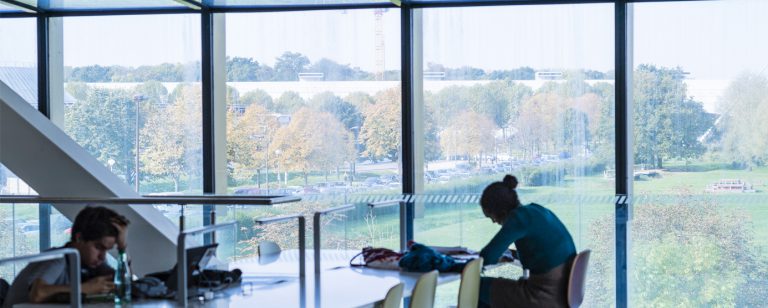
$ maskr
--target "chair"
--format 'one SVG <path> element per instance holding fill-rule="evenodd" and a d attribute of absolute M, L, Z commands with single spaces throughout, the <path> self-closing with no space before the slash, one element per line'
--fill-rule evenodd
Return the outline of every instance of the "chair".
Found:
<path fill-rule="evenodd" d="M 272 241 L 263 241 L 258 244 L 258 248 L 257 253 L 260 256 L 266 255 L 277 254 L 281 252 L 281 249 L 278 244 Z"/>
<path fill-rule="evenodd" d="M 474 307 L 478 306 L 480 282 L 480 275 L 483 263 L 483 258 L 478 258 L 466 264 L 461 274 L 461 279 L 458 298 L 458 308 Z"/>
<path fill-rule="evenodd" d="M 10 288 L 10 284 L 4 279 L 0 278 L 0 307 L 2 307 L 2 306 Z"/>
<path fill-rule="evenodd" d="M 567 298 L 569 307 L 577 308 L 582 304 L 585 292 L 585 283 L 588 267 L 589 257 L 592 250 L 584 250 L 576 256 L 572 263 L 568 283 L 568 291 Z"/>
<path fill-rule="evenodd" d="M 404 288 L 404 283 L 399 283 L 391 288 L 387 293 L 385 298 L 382 304 L 376 307 L 385 308 L 399 308 L 402 300 L 402 296 Z"/>
<path fill-rule="evenodd" d="M 409 308 L 433 308 L 434 306 L 435 292 L 437 283 L 438 271 L 434 270 L 424 274 L 418 279 L 411 295 Z"/>

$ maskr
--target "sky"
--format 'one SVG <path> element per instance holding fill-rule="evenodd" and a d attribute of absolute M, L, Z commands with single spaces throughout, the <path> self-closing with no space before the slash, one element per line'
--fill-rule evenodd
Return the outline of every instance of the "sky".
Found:
<path fill-rule="evenodd" d="M 439 63 L 449 67 L 472 66 L 490 70 L 529 66 L 539 70 L 588 69 L 608 71 L 614 66 L 613 5 L 607 4 L 457 8 L 423 9 L 424 62 Z M 697 79 L 729 79 L 746 70 L 763 73 L 767 66 L 768 42 L 756 29 L 768 29 L 768 0 L 729 0 L 719 1 L 664 3 L 642 3 L 634 5 L 633 42 L 634 64 L 649 63 L 666 66 L 680 66 Z M 369 71 L 376 70 L 375 14 L 373 10 L 305 12 L 244 14 L 227 14 L 227 56 L 251 57 L 270 65 L 285 51 L 301 52 L 313 62 L 323 57 Z M 196 61 L 200 58 L 199 16 L 194 15 L 144 16 L 72 17 L 64 20 L 64 61 L 67 66 L 102 65 L 139 65 Z M 0 19 L 0 63 L 35 63 L 34 20 Z M 399 10 L 388 10 L 382 14 L 381 22 L 385 69 L 399 69 L 400 55 Z"/>

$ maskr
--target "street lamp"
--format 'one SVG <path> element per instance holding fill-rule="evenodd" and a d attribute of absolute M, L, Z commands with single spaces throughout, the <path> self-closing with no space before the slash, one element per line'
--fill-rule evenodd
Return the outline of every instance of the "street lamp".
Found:
<path fill-rule="evenodd" d="M 135 104 L 135 139 L 136 144 L 135 157 L 135 171 L 134 169 L 135 177 L 134 176 L 135 183 L 135 189 L 138 194 L 139 190 L 139 168 L 140 146 L 140 111 L 140 102 L 146 100 L 146 96 L 139 94 L 133 97 Z"/>
<path fill-rule="evenodd" d="M 280 173 L 280 156 L 282 152 L 280 149 L 276 149 L 275 152 L 275 153 L 277 157 L 277 171 L 276 169 L 277 176 L 277 180 L 278 188 L 281 188 Z M 287 180 L 286 181 L 287 183 Z"/>
<path fill-rule="evenodd" d="M 352 170 L 349 181 L 350 181 L 350 186 L 354 179 L 354 178 L 356 174 L 356 161 L 358 157 L 358 137 L 360 130 L 361 126 L 355 126 L 350 128 L 350 129 L 353 133 L 354 137 L 354 156 L 352 160 Z"/>

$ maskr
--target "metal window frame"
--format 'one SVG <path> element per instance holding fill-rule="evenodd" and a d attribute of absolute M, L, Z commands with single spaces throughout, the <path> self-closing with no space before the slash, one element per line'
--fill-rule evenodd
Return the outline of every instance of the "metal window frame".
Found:
<path fill-rule="evenodd" d="M 49 17 L 129 15 L 201 14 L 201 33 L 202 53 L 201 58 L 203 102 L 203 189 L 205 193 L 213 193 L 215 188 L 214 178 L 215 174 L 213 122 L 213 41 L 212 21 L 214 13 L 290 12 L 299 11 L 342 10 L 385 8 L 399 8 L 401 12 L 402 127 L 403 193 L 415 193 L 414 161 L 419 158 L 413 156 L 415 138 L 412 134 L 415 121 L 421 120 L 413 117 L 412 61 L 413 51 L 413 10 L 427 8 L 533 5 L 573 5 L 603 3 L 615 5 L 615 66 L 616 116 L 615 120 L 616 144 L 616 167 L 617 173 L 616 196 L 631 196 L 632 182 L 628 172 L 631 159 L 631 84 L 631 68 L 627 66 L 632 52 L 628 45 L 632 30 L 628 12 L 632 3 L 690 2 L 707 0 L 498 0 L 467 1 L 463 0 L 405 1 L 399 6 L 389 2 L 375 3 L 309 5 L 210 6 L 204 1 L 200 3 L 180 0 L 198 6 L 182 8 L 95 9 L 49 10 L 22 4 L 14 0 L 0 0 L 1 3 L 24 8 L 25 12 L 0 12 L 0 18 L 28 18 L 33 17 L 37 18 L 38 110 L 50 118 L 49 41 Z M 616 307 L 627 307 L 627 242 L 628 230 L 626 220 L 630 213 L 630 202 L 616 202 Z M 41 204 L 39 210 L 41 227 L 40 232 L 40 250 L 50 248 L 50 205 Z M 409 204 L 406 221 L 408 239 L 413 239 L 413 205 Z M 206 225 L 213 225 L 212 206 L 205 205 L 204 210 L 204 221 Z"/>

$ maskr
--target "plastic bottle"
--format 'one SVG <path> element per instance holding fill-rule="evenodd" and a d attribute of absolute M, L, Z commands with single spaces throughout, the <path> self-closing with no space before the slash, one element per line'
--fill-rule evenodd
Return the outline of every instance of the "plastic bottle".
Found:
<path fill-rule="evenodd" d="M 131 288 L 132 276 L 128 262 L 128 258 L 126 252 L 120 251 L 117 261 L 117 267 L 114 278 L 115 290 L 115 295 L 114 300 L 116 305 L 126 304 L 130 303 L 131 299 Z"/>

